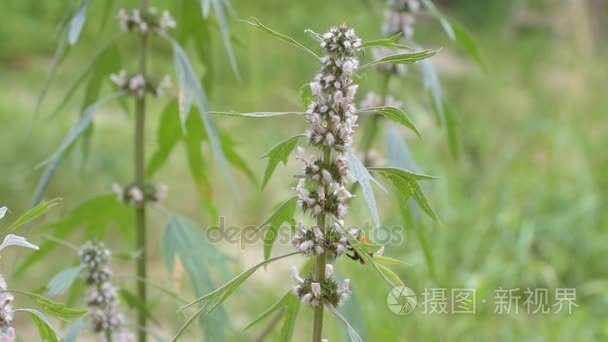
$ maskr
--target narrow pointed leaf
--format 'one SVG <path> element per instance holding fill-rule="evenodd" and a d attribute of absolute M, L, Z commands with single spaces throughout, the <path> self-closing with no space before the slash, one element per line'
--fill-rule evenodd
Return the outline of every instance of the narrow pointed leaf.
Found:
<path fill-rule="evenodd" d="M 374 65 L 383 63 L 394 64 L 413 64 L 419 61 L 426 59 L 435 55 L 439 50 L 422 50 L 424 51 L 402 53 L 391 55 L 365 64 L 361 66 L 361 68 L 368 67 Z"/>
<path fill-rule="evenodd" d="M 243 330 L 246 330 L 250 328 L 263 320 L 268 317 L 273 313 L 284 307 L 286 304 L 288 296 L 293 295 L 290 290 L 285 296 L 284 296 L 276 303 L 274 304 L 268 309 L 262 313 L 246 326 Z"/>
<path fill-rule="evenodd" d="M 240 80 L 240 75 L 235 55 L 233 49 L 231 41 L 231 36 L 227 16 L 224 9 L 224 5 L 221 0 L 210 0 L 213 9 L 219 25 L 224 44 L 228 57 L 232 70 L 238 80 Z"/>
<path fill-rule="evenodd" d="M 40 307 L 44 311 L 50 315 L 59 318 L 68 320 L 77 318 L 82 316 L 87 313 L 87 309 L 82 309 L 70 308 L 66 306 L 62 303 L 55 302 L 47 298 L 37 294 L 29 292 L 13 290 L 8 291 L 21 294 L 26 296 Z"/>
<path fill-rule="evenodd" d="M 285 42 L 289 44 L 297 47 L 305 51 L 313 56 L 318 59 L 319 57 L 312 51 L 294 39 L 286 35 L 272 29 L 264 25 L 256 18 L 251 18 L 252 21 L 242 20 L 246 23 L 253 26 L 259 30 L 277 39 Z"/>
<path fill-rule="evenodd" d="M 54 199 L 47 201 L 43 201 L 38 204 L 34 207 L 29 210 L 15 221 L 7 228 L 4 230 L 3 234 L 8 234 L 14 231 L 25 224 L 39 217 L 47 212 L 54 206 L 59 203 L 60 199 Z"/>
<path fill-rule="evenodd" d="M 42 197 L 52 178 L 63 156 L 68 149 L 77 139 L 91 124 L 94 112 L 102 105 L 122 95 L 119 93 L 101 100 L 89 106 L 84 112 L 70 132 L 64 139 L 58 150 L 54 152 L 51 158 L 42 164 L 47 164 L 36 189 L 34 197 L 32 201 L 32 207 L 41 202 Z"/>
<path fill-rule="evenodd" d="M 298 198 L 295 196 L 282 204 L 272 216 L 257 229 L 258 232 L 268 226 L 264 234 L 264 260 L 268 260 L 270 258 L 272 247 L 278 236 L 279 230 L 284 222 L 292 222 L 297 205 Z"/>
<path fill-rule="evenodd" d="M 37 329 L 42 340 L 48 342 L 60 342 L 61 336 L 57 332 L 50 322 L 43 313 L 37 310 L 24 308 L 25 309 L 17 309 L 13 312 L 24 312 L 29 313 L 32 320 Z"/>
<path fill-rule="evenodd" d="M 384 47 L 403 48 L 407 48 L 407 46 L 402 45 L 398 43 L 403 33 L 399 33 L 389 38 L 383 38 L 374 40 L 366 41 L 361 44 L 361 48 L 363 49 L 367 48 L 383 46 Z"/>
<path fill-rule="evenodd" d="M 336 308 L 331 305 L 328 304 L 327 307 L 330 312 L 331 312 L 346 326 L 351 342 L 364 342 L 356 331 L 350 324 L 339 312 Z"/>
<path fill-rule="evenodd" d="M 26 238 L 12 234 L 7 234 L 9 235 L 6 235 L 3 241 L 0 245 L 0 251 L 1 251 L 5 248 L 11 246 L 16 246 L 28 248 L 36 250 L 40 249 L 39 248 L 38 246 L 31 243 L 26 240 Z"/>
<path fill-rule="evenodd" d="M 415 173 L 396 168 L 368 168 L 381 174 L 390 181 L 401 194 L 406 198 L 412 197 L 423 211 L 431 218 L 435 221 L 440 221 L 427 199 L 422 188 L 417 181 L 424 180 L 434 179 L 434 177 Z"/>
<path fill-rule="evenodd" d="M 295 328 L 296 320 L 300 305 L 300 300 L 290 291 L 286 296 L 286 300 L 285 304 L 286 308 L 283 325 L 281 329 L 280 338 L 279 340 L 282 342 L 287 342 L 292 341 L 293 334 Z"/>
<path fill-rule="evenodd" d="M 65 334 L 65 336 L 63 342 L 77 342 L 78 340 L 78 336 L 85 326 L 83 318 L 79 318 L 75 320 L 74 320 L 70 326 Z"/>
<path fill-rule="evenodd" d="M 371 181 L 373 178 L 367 169 L 352 151 L 349 151 L 347 155 L 348 164 L 352 175 L 361 186 L 362 193 L 368 208 L 375 228 L 380 227 L 380 220 L 375 197 L 371 185 Z"/>
<path fill-rule="evenodd" d="M 73 282 L 77 279 L 79 275 L 81 270 L 81 266 L 76 266 L 64 270 L 57 274 L 50 280 L 46 286 L 48 291 L 47 294 L 50 297 L 54 297 L 66 293 L 68 289 L 72 286 Z"/>
<path fill-rule="evenodd" d="M 83 1 L 74 16 L 71 20 L 69 24 L 68 33 L 68 43 L 73 46 L 77 41 L 79 37 L 85 22 L 86 18 L 86 12 L 89 5 L 90 0 L 83 0 Z"/>
<path fill-rule="evenodd" d="M 359 109 L 358 112 L 370 112 L 378 114 L 383 116 L 390 120 L 403 125 L 409 128 L 421 139 L 423 139 L 418 129 L 406 114 L 400 109 L 396 107 L 390 106 L 383 106 L 381 107 L 376 107 Z"/>
<path fill-rule="evenodd" d="M 272 148 L 267 154 L 262 157 L 268 158 L 268 163 L 264 173 L 264 177 L 262 185 L 262 189 L 267 184 L 274 171 L 280 162 L 286 165 L 289 156 L 295 148 L 299 139 L 306 135 L 297 135 L 281 142 Z"/>
<path fill-rule="evenodd" d="M 217 115 L 232 116 L 238 117 L 255 118 L 266 118 L 279 116 L 300 115 L 306 115 L 306 112 L 252 112 L 248 113 L 228 112 L 224 112 L 210 111 L 209 114 Z"/>

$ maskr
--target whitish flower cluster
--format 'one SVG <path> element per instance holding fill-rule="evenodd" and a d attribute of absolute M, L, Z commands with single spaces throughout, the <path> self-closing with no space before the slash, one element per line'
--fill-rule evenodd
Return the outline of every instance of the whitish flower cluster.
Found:
<path fill-rule="evenodd" d="M 299 195 L 299 201 L 304 211 L 316 216 L 323 214 L 328 214 L 338 219 L 342 219 L 346 213 L 346 203 L 352 196 L 344 186 L 344 181 L 348 173 L 348 164 L 343 154 L 346 147 L 352 145 L 352 137 L 357 118 L 355 114 L 354 98 L 358 86 L 353 81 L 351 77 L 359 64 L 356 54 L 361 44 L 361 40 L 357 37 L 353 29 L 343 25 L 333 28 L 321 37 L 321 46 L 326 54 L 321 59 L 321 70 L 310 85 L 311 91 L 314 98 L 307 112 L 307 118 L 311 126 L 308 136 L 310 144 L 317 147 L 325 152 L 334 151 L 330 161 L 322 160 L 317 157 L 299 157 L 304 163 L 304 174 L 301 178 L 296 188 Z"/>
<path fill-rule="evenodd" d="M 87 302 L 89 309 L 89 316 L 91 320 L 93 330 L 97 333 L 110 333 L 113 341 L 120 342 L 128 342 L 133 341 L 132 335 L 124 329 L 125 325 L 125 318 L 120 310 L 117 295 L 117 290 L 111 282 L 112 272 L 108 264 L 111 257 L 111 253 L 102 243 L 89 241 L 80 248 L 79 254 L 83 271 L 83 278 L 90 289 L 87 295 Z"/>
<path fill-rule="evenodd" d="M 158 97 L 167 93 L 167 90 L 171 88 L 171 82 L 170 77 L 166 74 L 160 81 L 156 82 L 147 80 L 140 74 L 136 74 L 128 75 L 125 70 L 121 70 L 120 72 L 110 75 L 110 80 L 121 90 L 138 97 L 143 97 L 148 92 Z"/>
<path fill-rule="evenodd" d="M 14 298 L 9 292 L 5 292 L 8 288 L 4 279 L 0 274 L 0 327 L 10 327 L 13 318 L 13 314 L 12 303 Z"/>
<path fill-rule="evenodd" d="M 15 342 L 16 340 L 16 335 L 15 331 L 13 327 L 9 327 L 6 331 L 7 332 L 1 332 L 0 330 L 0 342 Z"/>
<path fill-rule="evenodd" d="M 320 283 L 316 282 L 310 277 L 301 277 L 298 272 L 297 268 L 293 267 L 292 270 L 292 277 L 296 283 L 293 289 L 294 293 L 298 296 L 302 303 L 309 306 L 315 307 L 322 303 L 331 305 L 335 307 L 343 303 L 350 293 L 350 279 L 345 279 L 341 286 L 331 277 L 333 270 L 333 266 L 330 264 L 326 264 L 326 277 L 324 281 Z"/>
<path fill-rule="evenodd" d="M 134 31 L 136 32 L 143 33 L 154 32 L 160 34 L 165 34 L 168 29 L 176 28 L 176 23 L 168 11 L 163 11 L 161 14 L 155 7 L 151 7 L 143 12 L 138 9 L 133 9 L 130 14 L 124 9 L 119 9 L 118 17 L 122 30 L 130 32 Z"/>
<path fill-rule="evenodd" d="M 383 29 L 385 34 L 388 36 L 392 36 L 396 34 L 402 33 L 404 38 L 408 39 L 412 38 L 414 31 L 414 26 L 416 18 L 416 15 L 420 8 L 420 4 L 418 0 L 388 0 L 388 8 L 385 12 L 385 20 Z"/>
<path fill-rule="evenodd" d="M 291 240 L 291 244 L 297 249 L 306 255 L 319 255 L 325 253 L 334 258 L 346 253 L 349 249 L 349 243 L 345 234 L 351 234 L 356 239 L 358 232 L 355 228 L 347 233 L 344 232 L 340 225 L 343 226 L 343 222 L 335 223 L 329 226 L 324 233 L 319 227 L 307 228 L 302 222 L 298 222 L 296 229 L 296 233 Z"/>
<path fill-rule="evenodd" d="M 167 196 L 168 188 L 165 184 L 161 184 L 157 187 L 147 184 L 141 189 L 135 185 L 128 185 L 123 187 L 116 183 L 112 183 L 112 190 L 117 196 L 119 201 L 138 207 L 143 206 L 144 202 L 147 201 L 157 204 Z"/>
<path fill-rule="evenodd" d="M 391 96 L 388 96 L 383 100 L 381 96 L 377 95 L 374 91 L 367 93 L 365 97 L 360 103 L 361 108 L 370 108 L 384 106 L 391 106 L 399 108 L 403 107 L 403 103 Z"/>

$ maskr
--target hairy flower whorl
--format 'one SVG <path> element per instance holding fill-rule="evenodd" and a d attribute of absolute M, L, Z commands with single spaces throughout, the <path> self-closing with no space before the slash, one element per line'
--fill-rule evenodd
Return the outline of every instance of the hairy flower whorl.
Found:
<path fill-rule="evenodd" d="M 326 277 L 322 283 L 315 282 L 311 276 L 301 277 L 298 273 L 297 268 L 292 268 L 292 277 L 296 283 L 293 290 L 303 304 L 313 307 L 319 306 L 322 303 L 331 305 L 336 307 L 343 303 L 351 292 L 350 287 L 350 279 L 345 279 L 341 286 L 336 282 L 331 275 L 333 271 L 333 266 L 330 264 L 326 264 Z"/>
<path fill-rule="evenodd" d="M 87 295 L 87 304 L 89 308 L 89 316 L 91 320 L 92 328 L 96 333 L 109 332 L 113 335 L 113 341 L 124 342 L 132 341 L 132 335 L 124 329 L 125 319 L 119 307 L 117 289 L 111 282 L 112 274 L 109 264 L 111 253 L 101 242 L 87 241 L 80 249 L 79 254 L 83 271 L 83 278 L 90 289 Z"/>
<path fill-rule="evenodd" d="M 408 39 L 412 38 L 414 31 L 414 26 L 416 18 L 416 14 L 420 8 L 420 4 L 418 0 L 388 0 L 388 8 L 385 12 L 385 20 L 383 30 L 387 36 L 392 36 L 401 33 L 404 38 Z"/>

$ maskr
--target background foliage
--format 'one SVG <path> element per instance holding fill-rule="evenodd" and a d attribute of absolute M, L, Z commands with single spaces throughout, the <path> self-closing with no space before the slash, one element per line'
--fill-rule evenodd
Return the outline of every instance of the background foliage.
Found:
<path fill-rule="evenodd" d="M 425 189 L 444 225 L 429 224 L 418 230 L 404 229 L 405 242 L 399 246 L 387 246 L 388 253 L 411 264 L 395 268 L 402 279 L 420 295 L 426 287 L 475 287 L 490 300 L 496 287 L 577 287 L 579 307 L 573 315 L 494 315 L 492 306 L 480 307 L 476 316 L 413 314 L 399 317 L 385 307 L 385 286 L 368 274 L 369 270 L 345 261 L 337 268 L 352 276 L 355 296 L 344 310 L 356 305 L 366 308 L 349 319 L 364 338 L 373 336 L 375 340 L 408 339 L 475 340 L 493 338 L 500 340 L 598 340 L 608 338 L 608 272 L 606 268 L 608 219 L 605 209 L 608 197 L 608 166 L 605 82 L 608 76 L 605 45 L 605 11 L 594 10 L 597 1 L 584 6 L 578 1 L 458 1 L 438 1 L 442 11 L 462 22 L 477 39 L 490 71 L 486 74 L 450 44 L 435 20 L 418 20 L 416 36 L 427 47 L 445 47 L 433 61 L 441 76 L 445 95 L 457 112 L 461 157 L 454 161 L 445 142 L 445 133 L 435 126 L 426 98 L 407 98 L 413 89 L 423 86 L 414 82 L 403 88 L 406 110 L 424 136 L 424 144 L 405 129 L 397 131 L 407 141 L 421 171 L 439 177 Z M 46 77 L 58 35 L 53 33 L 64 12 L 64 3 L 8 0 L 3 3 L 0 24 L 0 70 L 4 87 L 0 95 L 0 199 L 15 213 L 26 211 L 40 173 L 33 167 L 47 158 L 73 124 L 83 104 L 82 92 L 53 118 L 48 116 L 61 100 L 67 84 L 76 77 L 96 49 L 102 18 L 91 15 L 80 41 L 58 71 L 57 78 L 29 136 L 35 103 Z M 211 53 L 214 62 L 210 108 L 217 110 L 288 110 L 301 107 L 298 90 L 318 68 L 306 55 L 232 20 L 236 53 L 243 81 L 235 79 L 218 31 L 214 32 Z M 280 164 L 263 192 L 259 191 L 267 161 L 259 158 L 279 142 L 301 132 L 306 122 L 289 116 L 262 122 L 219 117 L 216 123 L 238 143 L 259 184 L 253 184 L 246 174 L 233 172 L 239 191 L 234 195 L 217 164 L 210 169 L 219 214 L 226 218 L 226 225 L 259 226 L 280 201 L 291 196 L 286 186 L 298 163 Z M 63 217 L 72 207 L 95 195 L 109 193 L 112 181 L 130 179 L 130 119 L 118 105 L 101 109 L 89 148 L 95 153 L 84 163 L 78 145 L 60 166 L 46 196 L 65 198 L 51 215 Z M 239 19 L 255 16 L 268 25 L 305 42 L 303 27 L 321 31 L 342 20 L 357 28 L 363 39 L 379 38 L 382 18 L 379 1 L 257 1 L 232 1 Z M 235 328 L 231 336 L 258 333 L 260 327 L 239 331 L 279 299 L 289 282 L 289 263 L 276 262 L 273 273 L 260 271 L 226 305 Z M 185 153 L 177 153 L 153 178 L 169 185 L 168 209 L 195 218 L 198 226 L 213 226 L 190 179 Z M 41 289 L 52 276 L 76 262 L 65 253 L 50 253 L 44 261 L 13 280 L 12 286 L 38 284 Z M 215 246 L 241 262 L 227 264 L 231 275 L 260 261 L 263 241 L 254 245 L 220 244 Z M 151 241 L 152 256 L 160 266 L 153 268 L 152 277 L 163 283 L 169 278 L 162 266 L 160 241 Z M 170 310 L 161 310 L 160 325 L 162 331 L 173 332 L 184 318 Z M 385 224 L 400 224 L 400 214 L 379 197 L 380 217 Z M 153 68 L 168 67 L 173 57 L 168 47 L 158 44 Z M 311 313 L 301 310 L 294 337 L 310 332 Z M 362 197 L 353 202 L 352 214 L 363 222 L 369 219 Z M 153 211 L 151 229 L 161 232 L 167 216 Z M 42 245 L 46 231 L 32 229 L 28 239 Z M 151 99 L 151 116 L 161 116 L 164 102 Z M 189 289 L 189 278 L 173 276 L 175 289 Z M 331 337 L 339 338 L 341 324 L 329 324 Z M 375 90 L 380 80 L 371 75 L 365 86 Z M 156 134 L 148 134 L 149 152 L 156 147 Z M 108 241 L 117 251 L 128 250 L 128 245 Z M 427 247 L 420 246 L 415 234 L 422 234 Z M 153 1 L 157 7 L 170 6 L 170 1 Z M 424 252 L 432 256 L 431 268 L 425 262 Z M 287 247 L 275 245 L 274 252 L 291 250 Z M 113 261 L 120 273 L 120 260 Z"/>

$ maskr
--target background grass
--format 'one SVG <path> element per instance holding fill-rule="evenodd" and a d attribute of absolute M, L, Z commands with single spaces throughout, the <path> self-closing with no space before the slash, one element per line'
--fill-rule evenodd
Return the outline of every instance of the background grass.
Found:
<path fill-rule="evenodd" d="M 431 18 L 420 18 L 416 40 L 429 47 L 445 46 L 435 59 L 447 96 L 458 115 L 458 130 L 461 137 L 461 158 L 451 159 L 443 131 L 437 128 L 415 71 L 390 91 L 405 100 L 404 106 L 425 136 L 423 143 L 401 131 L 422 171 L 440 178 L 428 185 L 428 194 L 444 225 L 436 226 L 423 221 L 422 232 L 427 238 L 433 261 L 430 269 L 412 227 L 403 227 L 404 244 L 386 247 L 386 254 L 405 260 L 410 265 L 396 268 L 399 275 L 421 297 L 425 287 L 453 288 L 476 287 L 478 303 L 476 315 L 425 315 L 418 311 L 405 317 L 392 314 L 385 305 L 388 288 L 366 268 L 346 260 L 339 260 L 338 271 L 353 278 L 354 297 L 345 309 L 356 327 L 367 340 L 514 341 L 596 341 L 608 339 L 608 278 L 606 238 L 608 231 L 608 133 L 606 85 L 605 15 L 577 1 L 441 1 L 443 11 L 464 23 L 477 39 L 490 70 L 485 75 L 449 41 Z M 47 117 L 100 42 L 98 17 L 91 15 L 82 39 L 62 65 L 31 132 L 35 101 L 41 90 L 58 39 L 55 28 L 63 16 L 65 3 L 58 1 L 7 0 L 3 3 L 0 24 L 0 77 L 3 86 L 0 95 L 0 199 L 15 214 L 26 210 L 40 173 L 35 166 L 53 151 L 78 116 L 80 96 L 54 118 Z M 232 21 L 243 80 L 239 83 L 231 73 L 219 38 L 214 41 L 214 87 L 211 94 L 212 109 L 246 111 L 300 109 L 298 89 L 312 77 L 318 66 L 297 50 L 273 40 L 239 22 Z M 90 156 L 84 164 L 78 146 L 61 165 L 46 197 L 64 198 L 53 214 L 59 216 L 92 195 L 109 192 L 111 182 L 131 179 L 131 117 L 111 106 L 98 113 Z M 258 17 L 264 23 L 299 40 L 314 44 L 303 31 L 307 27 L 319 32 L 336 23 L 346 22 L 357 28 L 364 39 L 380 36 L 382 6 L 376 1 L 296 1 L 258 0 L 233 2 L 238 18 Z M 239 194 L 231 193 L 216 167 L 213 172 L 220 213 L 230 225 L 259 225 L 276 205 L 290 196 L 291 176 L 300 166 L 292 161 L 287 167 L 280 166 L 265 192 L 238 175 Z M 254 336 L 262 327 L 242 333 L 240 329 L 276 300 L 291 286 L 287 261 L 260 272 L 226 304 L 235 329 L 231 336 Z M 495 288 L 529 288 L 577 288 L 577 307 L 573 314 L 525 315 L 496 315 L 493 302 Z M 240 150 L 260 177 L 266 164 L 260 157 L 276 143 L 304 130 L 305 121 L 291 118 L 257 121 L 224 118 L 216 120 L 240 141 Z M 204 227 L 212 224 L 201 209 L 182 154 L 178 152 L 154 179 L 170 186 L 166 207 L 194 218 Z M 11 282 L 11 288 L 40 289 L 52 275 L 76 262 L 74 256 L 57 252 L 27 274 Z M 236 272 L 261 260 L 262 254 L 260 243 L 246 246 L 222 245 L 223 250 L 239 259 L 231 271 Z M 389 197 L 378 192 L 382 220 L 387 224 L 399 224 L 400 218 Z M 312 315 L 310 310 L 301 309 L 294 340 L 308 340 Z M 171 51 L 161 44 L 155 44 L 154 70 L 170 70 Z M 182 318 L 171 310 L 160 310 L 161 330 L 170 335 Z M 165 103 L 153 99 L 147 146 L 149 152 L 155 148 L 155 119 Z M 354 222 L 368 220 L 364 205 L 357 198 L 351 211 Z M 154 247 L 155 268 L 152 273 L 159 283 L 168 279 Z M 329 321 L 328 338 L 342 340 L 341 324 Z M 159 232 L 165 220 L 162 214 L 152 213 L 152 230 Z M 359 94 L 375 88 L 378 82 L 371 72 Z M 135 53 L 128 41 L 123 44 L 123 58 L 128 61 Z M 115 261 L 118 272 L 130 272 L 130 264 Z M 2 258 L 5 274 L 10 271 L 12 257 Z M 45 233 L 34 229 L 30 240 L 40 241 Z M 110 240 L 118 251 L 129 247 Z M 153 1 L 159 8 L 170 1 Z M 189 297 L 185 284 L 180 289 Z"/>

